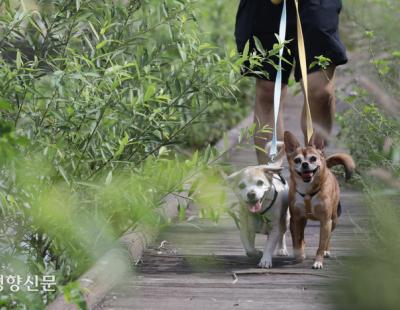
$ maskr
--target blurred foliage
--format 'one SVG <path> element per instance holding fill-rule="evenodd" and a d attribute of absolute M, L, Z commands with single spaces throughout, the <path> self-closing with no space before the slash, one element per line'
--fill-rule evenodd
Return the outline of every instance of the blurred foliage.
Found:
<path fill-rule="evenodd" d="M 393 184 L 382 184 L 374 189 L 370 182 L 366 196 L 365 203 L 369 211 L 369 218 L 368 227 L 364 227 L 366 233 L 362 235 L 360 243 L 354 244 L 354 249 L 358 252 L 344 263 L 341 271 L 345 277 L 345 280 L 339 281 L 333 293 L 333 301 L 336 305 L 336 309 L 347 309 L 364 310 L 383 309 L 388 310 L 397 309 L 400 302 L 399 290 L 400 286 L 400 274 L 397 267 L 398 261 L 398 255 L 400 255 L 400 245 L 398 241 L 400 236 L 400 230 L 398 224 L 400 216 L 398 205 L 400 188 L 393 187 Z M 382 191 L 383 185 L 388 189 L 392 188 L 396 192 Z"/>
<path fill-rule="evenodd" d="M 400 302 L 400 273 L 397 267 L 400 250 L 400 230 L 399 226 L 400 216 L 398 205 L 400 195 L 400 118 L 394 113 L 388 113 L 374 101 L 373 96 L 365 89 L 355 86 L 351 95 L 346 98 L 350 108 L 339 116 L 339 121 L 342 128 L 341 137 L 351 152 L 357 164 L 364 193 L 364 201 L 368 209 L 368 222 L 360 228 L 364 231 L 361 242 L 356 248 L 358 252 L 342 267 L 346 280 L 339 282 L 333 296 L 337 309 L 397 309 Z M 361 1 L 357 0 L 344 3 L 352 46 L 356 56 L 368 51 L 369 64 L 363 63 L 364 73 L 376 78 L 373 81 L 380 85 L 398 102 L 400 91 L 399 77 L 400 71 L 399 53 L 400 49 L 398 14 L 400 10 L 400 3 L 396 0 L 373 0 Z"/>
<path fill-rule="evenodd" d="M 194 183 L 191 195 L 205 208 L 201 215 L 217 220 L 221 214 L 208 203 L 210 191 L 215 192 L 222 207 L 225 198 L 217 186 L 221 181 L 214 172 L 204 172 L 215 156 L 211 148 L 186 160 L 175 154 L 178 147 L 201 147 L 213 142 L 248 113 L 246 93 L 238 92 L 239 83 L 249 84 L 240 78 L 240 66 L 246 59 L 237 55 L 233 41 L 234 6 L 223 1 L 149 0 L 66 1 L 62 0 L 22 1 L 0 0 L 0 275 L 56 275 L 58 286 L 72 302 L 81 305 L 82 299 L 75 280 L 90 264 L 109 248 L 124 231 L 134 228 L 139 220 L 159 226 L 164 224 L 156 211 L 165 195 L 181 191 L 188 182 Z M 56 294 L 42 291 L 31 293 L 5 291 L 0 294 L 0 308 L 43 308 Z M 193 178 L 206 175 L 211 180 L 209 184 L 199 181 L 193 182 Z"/>
<path fill-rule="evenodd" d="M 346 45 L 357 50 L 356 57 L 362 51 L 368 51 L 370 66 L 365 63 L 366 73 L 372 74 L 382 82 L 382 86 L 396 98 L 400 98 L 400 90 L 398 82 L 400 79 L 400 48 L 399 25 L 398 21 L 400 9 L 400 2 L 396 0 L 348 0 L 343 3 L 347 31 L 342 34 L 346 39 Z"/>
<path fill-rule="evenodd" d="M 212 105 L 188 131 L 186 143 L 195 146 L 203 146 L 209 143 L 213 143 L 219 138 L 221 138 L 221 133 L 230 128 L 250 112 L 251 105 L 248 104 L 250 98 L 252 99 L 254 91 L 254 87 L 249 79 L 240 79 L 238 86 L 242 92 L 235 94 L 238 101 L 226 100 L 221 100 L 216 104 Z M 224 57 L 231 57 L 235 54 L 236 48 L 235 42 L 233 34 L 234 28 L 236 10 L 238 1 L 228 2 L 224 0 L 216 0 L 211 2 L 204 0 L 196 0 L 199 9 L 194 12 L 199 25 L 200 32 L 218 49 L 222 49 Z M 229 72 L 231 82 L 238 78 L 231 69 Z"/>
<path fill-rule="evenodd" d="M 58 286 L 63 286 L 78 276 L 84 271 L 109 248 L 114 245 L 115 239 L 128 230 L 134 228 L 139 220 L 151 227 L 160 227 L 166 224 L 156 210 L 168 193 L 178 193 L 184 190 L 183 186 L 197 178 L 201 178 L 210 158 L 196 155 L 190 160 L 181 161 L 160 157 L 156 160 L 149 158 L 141 167 L 130 170 L 115 170 L 94 182 L 78 182 L 72 187 L 62 180 L 57 181 L 57 170 L 40 154 L 27 159 L 19 157 L 12 163 L 16 166 L 11 179 L 14 184 L 7 184 L 12 190 L 8 193 L 0 193 L 0 209 L 5 217 L 0 223 L 0 230 L 2 234 L 1 268 L 2 274 L 24 275 L 31 274 L 36 275 L 49 274 L 56 275 Z M 17 301 L 38 306 L 50 297 L 41 292 L 37 294 L 27 292 L 22 291 L 4 295 L 2 301 L 5 306 Z"/>

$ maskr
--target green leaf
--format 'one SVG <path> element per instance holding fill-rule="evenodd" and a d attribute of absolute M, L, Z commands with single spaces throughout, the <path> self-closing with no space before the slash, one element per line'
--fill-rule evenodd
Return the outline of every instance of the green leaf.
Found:
<path fill-rule="evenodd" d="M 4 99 L 0 98 L 0 109 L 8 111 L 11 111 L 12 110 L 12 106 L 9 102 Z"/>
<path fill-rule="evenodd" d="M 22 61 L 21 54 L 20 50 L 18 48 L 16 55 L 16 65 L 17 69 L 20 69 L 22 67 L 23 63 Z"/>
<path fill-rule="evenodd" d="M 242 57 L 247 59 L 249 54 L 250 44 L 250 43 L 251 42 L 247 41 L 244 48 L 242 55 Z"/>
<path fill-rule="evenodd" d="M 144 101 L 148 101 L 155 93 L 156 92 L 156 88 L 154 84 L 150 84 L 146 90 L 144 97 Z"/>
<path fill-rule="evenodd" d="M 102 41 L 96 45 L 96 48 L 97 50 L 103 48 L 109 41 L 110 40 L 106 40 Z"/>
<path fill-rule="evenodd" d="M 374 38 L 374 36 L 375 36 L 373 31 L 366 31 L 364 32 L 366 36 L 366 37 L 370 39 Z"/>
<path fill-rule="evenodd" d="M 185 61 L 187 60 L 187 55 L 185 49 L 184 50 L 184 45 L 182 45 L 178 43 L 177 42 L 178 50 L 182 60 Z"/>
<path fill-rule="evenodd" d="M 259 39 L 255 36 L 253 37 L 254 39 L 255 45 L 257 50 L 264 56 L 266 55 L 266 52 L 263 46 L 263 45 Z"/>
<path fill-rule="evenodd" d="M 105 182 L 105 185 L 107 185 L 111 184 L 113 175 L 112 171 L 111 169 L 107 175 Z"/>
<path fill-rule="evenodd" d="M 400 58 L 400 51 L 394 51 L 393 53 L 392 51 L 392 56 L 398 58 Z"/>
<path fill-rule="evenodd" d="M 186 216 L 187 203 L 185 202 L 181 202 L 181 204 L 180 202 L 178 206 L 179 214 L 179 219 L 180 221 L 184 221 L 186 217 Z"/>
<path fill-rule="evenodd" d="M 210 159 L 211 155 L 211 147 L 212 146 L 208 145 L 205 151 L 204 157 L 203 159 L 204 163 L 208 163 Z"/>
<path fill-rule="evenodd" d="M 119 140 L 119 147 L 117 151 L 115 152 L 114 157 L 116 157 L 120 156 L 123 152 L 129 141 L 129 137 L 127 133 L 125 132 L 123 139 Z"/>
<path fill-rule="evenodd" d="M 69 181 L 66 173 L 63 167 L 61 166 L 57 166 L 57 169 L 67 184 L 70 185 L 70 181 Z"/>

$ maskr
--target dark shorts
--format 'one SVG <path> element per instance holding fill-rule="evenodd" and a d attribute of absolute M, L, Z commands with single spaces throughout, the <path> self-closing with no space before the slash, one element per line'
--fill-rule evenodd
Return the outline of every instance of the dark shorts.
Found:
<path fill-rule="evenodd" d="M 301 0 L 299 2 L 302 27 L 304 36 L 307 60 L 307 66 L 314 62 L 316 57 L 321 55 L 330 59 L 334 65 L 338 66 L 347 62 L 346 50 L 343 44 L 340 40 L 338 27 L 339 23 L 339 16 L 342 6 L 341 0 Z M 265 50 L 271 50 L 274 44 L 279 43 L 275 35 L 279 32 L 279 26 L 282 10 L 282 4 L 278 5 L 272 4 L 270 0 L 241 0 L 239 6 L 236 18 L 236 23 L 235 34 L 237 46 L 239 53 L 243 52 L 246 42 L 249 41 L 250 45 L 250 51 L 256 51 L 255 45 L 253 37 L 257 37 L 261 42 Z M 283 75 L 283 83 L 287 84 L 294 63 L 298 63 L 296 15 L 294 0 L 287 0 L 287 27 L 286 40 L 293 40 L 287 44 L 283 56 L 290 63 L 282 62 Z M 257 76 L 258 78 L 275 81 L 276 73 L 274 66 L 264 61 L 261 68 L 253 68 L 251 71 L 263 71 L 267 74 L 255 74 L 248 69 L 248 65 L 244 65 L 243 72 L 246 75 Z M 295 70 L 294 74 L 297 82 L 301 79 L 300 66 L 295 66 Z M 321 69 L 318 65 L 308 69 L 308 74 Z M 272 56 L 272 61 L 278 65 L 278 56 Z"/>

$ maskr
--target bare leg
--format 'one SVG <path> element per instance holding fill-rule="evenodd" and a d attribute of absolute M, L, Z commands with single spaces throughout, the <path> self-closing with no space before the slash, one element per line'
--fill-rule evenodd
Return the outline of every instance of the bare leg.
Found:
<path fill-rule="evenodd" d="M 254 142 L 258 149 L 256 151 L 258 162 L 260 164 L 267 164 L 267 154 L 261 150 L 265 150 L 266 143 L 271 139 L 273 133 L 264 133 L 258 132 L 266 125 L 273 129 L 274 115 L 274 106 L 273 102 L 274 90 L 274 82 L 257 79 L 256 82 L 256 99 L 254 113 L 254 121 L 256 125 L 256 129 L 254 138 Z M 283 117 L 282 113 L 283 105 L 281 103 L 278 121 L 278 139 L 283 140 Z M 282 85 L 282 100 L 286 94 L 287 90 L 287 85 Z"/>
<path fill-rule="evenodd" d="M 310 107 L 314 128 L 325 136 L 330 134 L 332 129 L 336 107 L 335 88 L 335 67 L 333 66 L 325 70 L 321 70 L 308 75 L 309 91 L 309 99 Z M 306 110 L 304 105 L 303 107 L 301 125 L 305 138 L 306 136 Z"/>

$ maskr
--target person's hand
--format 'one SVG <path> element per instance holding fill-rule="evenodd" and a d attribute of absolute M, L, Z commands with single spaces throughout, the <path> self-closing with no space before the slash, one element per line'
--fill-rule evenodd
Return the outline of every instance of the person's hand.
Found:
<path fill-rule="evenodd" d="M 272 3 L 276 5 L 278 5 L 283 1 L 281 0 L 271 0 Z"/>

